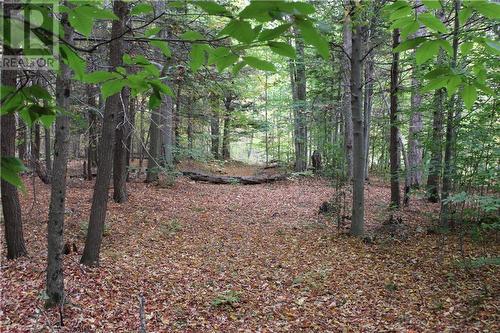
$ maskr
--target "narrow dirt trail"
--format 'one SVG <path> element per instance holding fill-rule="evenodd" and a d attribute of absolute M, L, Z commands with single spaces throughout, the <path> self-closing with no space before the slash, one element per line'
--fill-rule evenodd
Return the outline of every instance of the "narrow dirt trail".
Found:
<path fill-rule="evenodd" d="M 148 332 L 305 332 L 438 330 L 463 331 L 464 327 L 476 331 L 498 327 L 494 317 L 480 315 L 492 311 L 499 303 L 487 295 L 476 315 L 481 320 L 471 319 L 466 299 L 477 295 L 467 287 L 468 277 L 453 264 L 458 251 L 452 241 L 445 247 L 443 264 L 437 263 L 437 238 L 410 236 L 408 241 L 390 240 L 371 245 L 337 232 L 336 226 L 317 214 L 319 205 L 334 193 L 325 180 L 307 179 L 252 186 L 203 184 L 182 179 L 172 188 L 163 189 L 137 182 L 129 184 L 130 202 L 124 205 L 110 203 L 106 232 L 103 243 L 101 267 L 95 270 L 78 265 L 79 254 L 65 256 L 66 289 L 70 303 L 65 308 L 65 332 L 99 331 L 104 332 L 136 331 L 139 324 L 138 296 L 143 293 L 146 303 L 145 310 Z M 45 212 L 37 207 L 31 215 L 25 217 L 28 248 L 32 258 L 2 263 L 2 326 L 25 332 L 57 322 L 57 313 L 43 311 L 39 294 L 43 290 L 45 261 Z M 68 194 L 66 239 L 76 243 L 81 251 L 90 203 L 92 183 L 72 178 Z M 387 187 L 372 185 L 367 190 L 369 223 L 376 223 L 389 192 Z M 494 286 L 498 279 L 495 270 L 481 270 L 473 277 Z M 46 207 L 48 187 L 38 184 L 39 207 Z M 23 207 L 29 207 L 31 198 L 29 191 L 23 198 Z M 425 223 L 421 213 L 413 222 Z M 220 300 L 229 304 L 213 305 Z"/>

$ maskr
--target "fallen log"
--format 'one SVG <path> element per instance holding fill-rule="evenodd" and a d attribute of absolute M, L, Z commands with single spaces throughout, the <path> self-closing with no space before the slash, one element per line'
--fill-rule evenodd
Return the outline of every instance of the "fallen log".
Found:
<path fill-rule="evenodd" d="M 192 180 L 197 181 L 202 181 L 211 183 L 216 184 L 237 184 L 250 185 L 257 184 L 270 183 L 276 181 L 285 180 L 288 176 L 284 174 L 272 175 L 248 176 L 218 176 L 195 172 L 190 171 L 186 171 L 182 174 L 188 177 Z"/>

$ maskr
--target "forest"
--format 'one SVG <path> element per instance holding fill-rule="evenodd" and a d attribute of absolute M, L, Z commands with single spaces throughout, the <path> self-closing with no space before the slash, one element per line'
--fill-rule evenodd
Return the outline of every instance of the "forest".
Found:
<path fill-rule="evenodd" d="M 500 187 L 500 128 L 498 102 L 500 81 L 500 3 L 495 0 L 325 0 L 279 1 L 237 0 L 199 1 L 10 0 L 1 2 L 1 198 L 0 331 L 7 332 L 500 332 Z"/>

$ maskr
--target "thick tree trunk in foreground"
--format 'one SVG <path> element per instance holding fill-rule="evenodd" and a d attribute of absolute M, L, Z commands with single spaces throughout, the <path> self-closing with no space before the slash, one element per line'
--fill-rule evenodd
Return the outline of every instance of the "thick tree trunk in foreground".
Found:
<path fill-rule="evenodd" d="M 117 125 L 115 131 L 114 157 L 113 162 L 113 200 L 118 203 L 125 203 L 128 199 L 126 185 L 127 172 L 126 151 L 126 139 L 128 130 L 127 129 L 129 125 L 128 122 L 129 94 L 129 88 L 127 87 L 122 90 L 121 94 L 120 103 L 118 108 L 119 110 L 116 119 Z"/>
<path fill-rule="evenodd" d="M 113 150 L 115 135 L 115 119 L 117 114 L 120 110 L 121 100 L 121 92 L 107 98 L 105 107 L 101 138 L 99 146 L 99 162 L 88 229 L 84 251 L 83 255 L 81 259 L 81 263 L 88 266 L 95 266 L 99 265 L 99 256 L 107 208 L 108 190 L 111 176 L 113 157 Z M 116 38 L 110 44 L 110 65 L 115 68 L 121 65 L 123 53 L 123 39 L 118 37 L 123 34 L 125 27 L 125 18 L 128 11 L 128 4 L 122 1 L 115 1 L 113 4 L 113 9 L 119 20 L 113 20 L 111 38 Z"/>
<path fill-rule="evenodd" d="M 4 221 L 5 235 L 8 259 L 14 259 L 27 255 L 23 234 L 21 212 L 17 188 L 2 179 L 1 182 L 1 196 Z M 1 125 L 1 157 L 15 157 L 16 120 L 15 114 L 11 113 L 0 117 Z M 17 87 L 17 72 L 14 70 L 1 69 L 1 82 L 2 86 Z M 4 4 L 5 15 L 10 15 L 10 10 L 14 4 Z M 4 55 L 13 55 L 12 51 L 8 46 L 4 45 Z M 7 94 L 2 90 L 2 98 Z"/>
<path fill-rule="evenodd" d="M 400 204 L 400 190 L 399 177 L 400 163 L 398 139 L 398 134 L 399 130 L 398 125 L 398 95 L 399 56 L 399 52 L 394 52 L 393 57 L 391 71 L 390 109 L 390 166 L 391 200 L 391 207 L 395 208 L 399 208 Z M 399 43 L 399 30 L 395 29 L 393 32 L 393 48 L 397 47 Z"/>
<path fill-rule="evenodd" d="M 344 18 L 343 35 L 343 48 L 345 53 L 342 54 L 342 107 L 344 122 L 344 147 L 345 151 L 346 173 L 348 180 L 352 179 L 353 175 L 353 121 L 351 99 L 351 63 L 348 57 L 352 55 L 352 34 L 351 17 L 346 14 Z M 344 3 L 349 7 L 349 0 L 344 0 Z"/>
<path fill-rule="evenodd" d="M 364 161 L 365 155 L 364 148 L 363 125 L 362 102 L 362 93 L 361 70 L 362 66 L 361 53 L 362 26 L 356 25 L 352 31 L 351 77 L 351 100 L 352 114 L 353 136 L 353 192 L 352 215 L 352 220 L 350 232 L 352 235 L 361 236 L 364 232 L 364 168 L 365 164 Z"/>
<path fill-rule="evenodd" d="M 307 135 L 306 112 L 306 80 L 304 48 L 304 44 L 301 38 L 297 37 L 295 39 L 297 58 L 295 68 L 295 85 L 296 89 L 295 116 L 295 134 L 294 138 L 295 144 L 295 171 L 301 172 L 307 170 L 307 156 L 308 158 L 307 150 Z"/>
<path fill-rule="evenodd" d="M 63 251 L 64 243 L 64 223 L 65 205 L 67 162 L 69 151 L 69 126 L 70 128 L 69 116 L 65 113 L 60 113 L 57 117 L 55 127 L 54 162 L 54 177 L 52 178 L 51 195 L 49 209 L 47 238 L 48 242 L 48 259 L 46 281 L 46 293 L 48 298 L 46 301 L 46 307 L 63 305 L 64 299 Z M 71 82 L 71 71 L 69 67 L 61 61 L 60 64 L 60 72 L 56 80 L 56 102 L 59 109 L 68 111 L 70 106 Z M 72 29 L 68 26 L 67 14 L 64 14 L 61 22 L 64 27 L 65 38 L 71 44 L 73 35 Z"/>
<path fill-rule="evenodd" d="M 432 131 L 432 138 L 430 150 L 431 156 L 429 167 L 429 173 L 427 183 L 428 200 L 435 203 L 439 201 L 439 185 L 441 177 L 442 159 L 442 147 L 443 125 L 443 116 L 442 112 L 444 105 L 445 92 L 444 89 L 440 89 L 435 92 L 434 99 L 433 124 Z"/>

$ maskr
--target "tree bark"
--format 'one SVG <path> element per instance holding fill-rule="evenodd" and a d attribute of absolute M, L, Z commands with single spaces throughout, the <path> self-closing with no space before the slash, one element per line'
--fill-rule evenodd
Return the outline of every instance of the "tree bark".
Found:
<path fill-rule="evenodd" d="M 1 182 L 1 197 L 5 231 L 4 230 L 7 249 L 7 259 L 15 259 L 27 255 L 23 234 L 21 212 L 17 188 L 11 184 L 2 179 Z M 14 112 L 0 116 L 1 126 L 1 157 L 15 157 L 16 120 Z M 1 69 L 1 85 L 7 87 L 17 87 L 17 71 L 13 70 Z M 4 14 L 9 16 L 12 9 L 15 4 L 4 4 Z M 12 55 L 15 53 L 6 45 L 4 45 L 4 55 Z M 4 91 L 1 96 L 5 96 Z"/>
<path fill-rule="evenodd" d="M 399 128 L 398 127 L 398 95 L 399 86 L 398 88 L 399 64 L 399 52 L 393 52 L 393 56 L 391 70 L 390 111 L 390 160 L 391 206 L 393 208 L 399 208 L 401 200 L 400 197 L 400 190 L 399 177 L 400 163 L 398 139 Z M 396 48 L 399 44 L 399 29 L 395 29 L 393 32 L 393 48 Z"/>
<path fill-rule="evenodd" d="M 460 113 L 456 107 L 457 101 L 456 95 L 453 95 L 448 103 L 447 112 L 446 134 L 444 163 L 444 168 L 442 190 L 441 212 L 440 217 L 440 225 L 443 227 L 449 227 L 450 223 L 450 219 L 449 204 L 446 199 L 448 198 L 452 187 L 452 181 L 454 173 L 454 160 L 455 150 L 456 126 L 458 129 L 458 124 L 455 124 L 455 119 L 460 119 Z M 455 18 L 454 19 L 453 42 L 453 54 L 451 66 L 455 70 L 457 61 L 459 38 L 459 32 L 460 26 L 459 22 L 460 0 L 453 0 Z M 455 115 L 455 109 L 457 109 L 457 115 Z"/>
<path fill-rule="evenodd" d="M 44 134 L 45 144 L 45 163 L 47 175 L 48 175 L 50 179 L 52 175 L 52 162 L 51 153 L 52 155 L 51 148 L 51 128 L 49 127 L 50 128 L 45 128 Z"/>
<path fill-rule="evenodd" d="M 135 128 L 136 101 L 136 97 L 131 97 L 129 100 L 129 106 L 128 110 L 129 116 L 129 120 L 130 122 L 127 127 L 126 142 L 126 181 L 129 181 L 130 169 L 130 163 L 133 158 L 133 141 L 132 141 Z"/>
<path fill-rule="evenodd" d="M 160 116 L 158 110 L 151 110 L 151 116 L 149 130 L 149 144 L 148 161 L 146 177 L 145 183 L 149 183 L 158 180 L 158 175 L 159 169 L 158 160 L 160 141 L 160 133 L 158 125 L 160 120 Z"/>
<path fill-rule="evenodd" d="M 223 160 L 228 160 L 231 158 L 230 153 L 230 130 L 232 113 L 234 109 L 233 104 L 232 106 L 232 101 L 234 97 L 230 91 L 229 93 L 224 99 L 224 104 L 225 108 L 224 115 L 223 136 L 222 141 L 222 156 Z"/>
<path fill-rule="evenodd" d="M 353 176 L 353 121 L 351 99 L 351 93 L 350 88 L 352 83 L 351 80 L 351 61 L 349 58 L 352 54 L 352 33 L 353 29 L 350 16 L 346 14 L 344 18 L 343 33 L 343 40 L 342 71 L 342 106 L 344 122 L 344 143 L 346 170 L 346 175 L 349 181 Z M 350 3 L 349 5 L 350 0 L 344 0 L 345 7 L 349 9 Z"/>
<path fill-rule="evenodd" d="M 220 133 L 219 124 L 220 122 L 219 115 L 216 109 L 214 109 L 214 105 L 212 103 L 211 107 L 212 107 L 210 119 L 211 135 L 211 151 L 213 158 L 217 160 L 220 159 L 219 149 L 220 141 Z"/>
<path fill-rule="evenodd" d="M 423 129 L 423 118 L 421 110 L 422 97 L 419 92 L 420 88 L 420 80 L 417 75 L 418 71 L 416 64 L 412 72 L 411 85 L 411 112 L 409 128 L 408 153 L 408 167 L 407 171 L 409 174 L 409 186 L 412 188 L 419 188 L 422 184 L 423 152 L 422 144 L 420 141 L 420 136 Z M 416 12 L 419 14 L 425 11 L 425 6 L 420 6 L 420 0 L 416 0 Z M 414 35 L 414 39 L 425 35 L 426 29 L 422 27 Z"/>
<path fill-rule="evenodd" d="M 97 142 L 97 135 L 96 130 L 97 124 L 96 109 L 97 105 L 96 104 L 95 91 L 94 86 L 90 85 L 86 85 L 87 101 L 89 106 L 88 115 L 88 136 L 87 159 L 87 163 L 86 180 L 92 180 L 93 177 L 92 172 L 92 167 L 95 166 L 97 150 L 96 148 Z"/>
<path fill-rule="evenodd" d="M 353 149 L 352 153 L 353 159 L 353 191 L 352 218 L 350 232 L 352 235 L 359 236 L 363 235 L 364 231 L 364 160 L 365 156 L 363 130 L 362 99 L 362 89 L 361 76 L 362 62 L 361 51 L 362 27 L 359 23 L 352 27 L 352 40 L 351 67 L 350 74 L 351 72 L 351 98 L 353 137 Z"/>
<path fill-rule="evenodd" d="M 129 124 L 128 123 L 128 117 L 129 99 L 130 91 L 128 87 L 127 87 L 122 90 L 116 119 L 117 125 L 115 131 L 114 156 L 113 163 L 113 185 L 114 190 L 113 194 L 113 198 L 116 203 L 125 203 L 128 199 L 126 184 L 127 173 L 126 148 L 127 150 L 126 143 Z"/>
<path fill-rule="evenodd" d="M 69 133 L 70 123 L 68 113 L 59 113 L 56 119 L 55 130 L 54 159 L 54 177 L 52 178 L 51 195 L 49 209 L 47 238 L 48 244 L 46 286 L 46 293 L 48 298 L 46 302 L 47 307 L 63 305 L 64 299 L 63 251 L 64 243 L 64 226 L 67 162 L 69 151 Z M 71 69 L 62 61 L 60 61 L 60 72 L 57 77 L 56 82 L 56 102 L 58 107 L 62 110 L 69 111 L 70 104 L 71 84 Z M 67 14 L 63 14 L 61 23 L 64 28 L 64 35 L 66 40 L 71 44 L 73 37 L 73 32 L 68 22 Z"/>
<path fill-rule="evenodd" d="M 429 165 L 429 173 L 427 183 L 428 200 L 435 203 L 439 201 L 440 198 L 439 193 L 439 185 L 441 177 L 442 161 L 442 147 L 443 125 L 443 116 L 442 111 L 444 104 L 445 90 L 441 88 L 435 92 L 434 99 L 433 124 L 432 131 L 432 140 L 430 148 L 431 153 L 431 157 Z"/>
<path fill-rule="evenodd" d="M 17 132 L 18 143 L 17 147 L 18 151 L 18 157 L 20 160 L 24 160 L 26 156 L 27 146 L 27 127 L 23 120 L 22 121 L 21 117 L 17 116 L 18 127 Z"/>
<path fill-rule="evenodd" d="M 304 44 L 301 38 L 299 38 L 296 33 L 295 41 L 297 57 L 295 68 L 295 83 L 296 91 L 295 114 L 295 134 L 294 138 L 295 142 L 295 171 L 299 172 L 307 170 L 307 150 L 307 135 L 306 112 L 306 74 L 305 67 Z"/>
<path fill-rule="evenodd" d="M 103 231 L 107 208 L 108 195 L 108 191 L 113 163 L 113 149 L 115 137 L 115 117 L 120 110 L 121 92 L 107 98 L 105 108 L 101 139 L 99 145 L 99 162 L 88 229 L 84 251 L 81 259 L 81 263 L 87 266 L 95 266 L 99 265 L 99 257 Z M 113 4 L 113 10 L 118 19 L 112 22 L 112 27 L 110 49 L 110 64 L 113 69 L 121 65 L 122 61 L 123 51 L 123 36 L 125 29 L 125 20 L 128 10 L 128 4 L 122 1 L 115 1 Z"/>
<path fill-rule="evenodd" d="M 365 73 L 364 106 L 364 128 L 363 126 L 364 134 L 365 160 L 365 164 L 364 168 L 365 179 L 369 179 L 369 172 L 368 161 L 370 142 L 370 135 L 371 119 L 373 100 L 373 81 L 374 63 L 373 54 L 371 53 L 366 59 Z"/>

